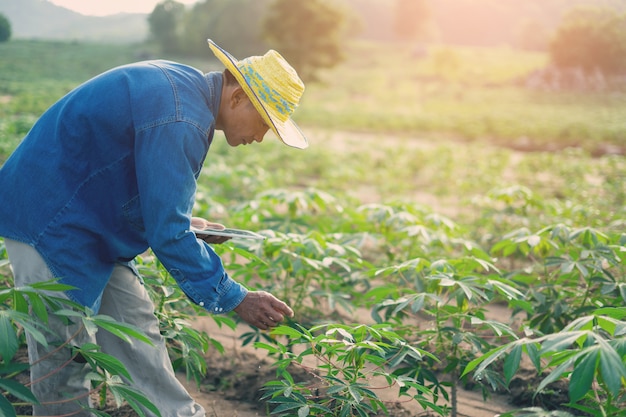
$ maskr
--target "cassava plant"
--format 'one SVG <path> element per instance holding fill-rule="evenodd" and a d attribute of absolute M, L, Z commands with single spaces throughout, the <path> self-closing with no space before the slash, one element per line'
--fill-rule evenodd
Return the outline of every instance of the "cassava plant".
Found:
<path fill-rule="evenodd" d="M 605 233 L 588 227 L 574 228 L 561 224 L 545 227 L 534 233 L 526 229 L 519 229 L 507 235 L 493 246 L 492 253 L 506 257 L 514 257 L 525 260 L 525 272 L 516 271 L 511 274 L 513 279 L 526 294 L 526 303 L 519 303 L 517 310 L 526 312 L 528 327 L 547 334 L 563 329 L 567 323 L 601 306 L 611 306 L 624 305 L 626 301 L 625 265 L 626 257 L 626 235 L 622 233 Z"/>
<path fill-rule="evenodd" d="M 197 330 L 192 324 L 192 318 L 210 316 L 220 327 L 224 325 L 232 329 L 236 328 L 236 322 L 230 316 L 210 315 L 203 309 L 190 302 L 173 278 L 155 256 L 148 253 L 136 258 L 136 264 L 146 283 L 146 288 L 155 306 L 155 314 L 159 320 L 162 334 L 165 339 L 170 359 L 175 370 L 184 369 L 188 379 L 193 379 L 199 385 L 207 372 L 206 362 L 203 355 L 211 348 L 223 354 L 225 350 L 223 345 L 204 331 Z"/>
<path fill-rule="evenodd" d="M 151 343 L 149 339 L 135 327 L 115 321 L 108 316 L 92 314 L 89 310 L 67 300 L 50 294 L 55 292 L 69 290 L 67 286 L 51 281 L 18 288 L 8 287 L 0 288 L 0 370 L 0 410 L 4 416 L 13 417 L 17 415 L 16 408 L 39 404 L 29 388 L 30 383 L 21 383 L 15 378 L 21 373 L 27 371 L 28 365 L 19 360 L 16 356 L 20 348 L 24 346 L 26 333 L 32 335 L 37 342 L 47 346 L 44 334 L 49 331 L 45 325 L 50 315 L 54 315 L 82 323 L 81 329 L 93 334 L 101 328 L 117 336 L 123 341 L 129 343 L 133 340 L 145 343 Z M 145 409 L 160 415 L 155 406 L 140 392 L 124 383 L 122 379 L 132 380 L 122 363 L 115 358 L 100 351 L 97 345 L 87 343 L 73 348 L 73 359 L 80 356 L 90 365 L 91 371 L 88 375 L 92 385 L 91 394 L 100 393 L 100 407 L 104 406 L 107 392 L 111 393 L 119 408 L 124 400 L 141 416 L 145 416 Z M 94 408 L 93 413 L 102 416 L 109 415 Z M 72 343 L 72 339 L 66 340 L 62 346 L 69 347 Z M 69 400 L 81 400 L 81 397 Z"/>
<path fill-rule="evenodd" d="M 442 259 L 431 262 L 420 258 L 375 271 L 377 276 L 402 275 L 405 286 L 381 286 L 368 293 L 374 302 L 373 315 L 378 322 L 392 322 L 404 329 L 403 334 L 423 349 L 431 352 L 441 359 L 441 365 L 428 360 L 418 363 L 408 363 L 397 371 L 407 375 L 429 375 L 429 383 L 434 383 L 436 373 L 441 372 L 445 377 L 442 387 L 449 386 L 449 392 L 442 389 L 441 393 L 450 403 L 453 417 L 457 411 L 457 384 L 467 379 L 461 373 L 467 363 L 504 340 L 510 340 L 516 337 L 515 332 L 505 322 L 487 319 L 485 313 L 487 304 L 502 300 L 514 301 L 523 298 L 523 294 L 516 289 L 513 283 L 502 277 L 487 255 L 474 247 L 473 255 L 455 259 Z M 499 375 L 492 373 L 484 373 L 482 380 L 493 387 L 498 386 Z"/>
<path fill-rule="evenodd" d="M 541 392 L 551 383 L 558 380 L 567 380 L 569 388 L 569 403 L 565 406 L 595 417 L 623 417 L 626 409 L 626 321 L 626 307 L 606 307 L 592 311 L 590 315 L 580 317 L 567 324 L 562 331 L 537 337 L 525 337 L 495 348 L 469 363 L 462 374 L 474 373 L 478 377 L 495 363 L 502 363 L 505 380 L 505 386 L 509 384 L 519 368 L 523 353 L 528 356 L 538 375 L 546 375 L 537 388 L 536 392 Z M 510 413 L 511 415 L 541 416 L 540 410 L 535 414 L 530 414 L 527 410 L 518 414 Z"/>
<path fill-rule="evenodd" d="M 25 333 L 31 333 L 40 343 L 45 344 L 44 334 L 48 331 L 45 326 L 49 313 L 76 321 L 82 321 L 84 330 L 94 333 L 101 328 L 116 335 L 125 342 L 136 341 L 150 343 L 149 339 L 134 327 L 115 321 L 107 316 L 94 314 L 87 309 L 63 298 L 53 296 L 54 292 L 65 291 L 68 287 L 55 282 L 39 283 L 27 287 L 13 288 L 12 280 L 7 273 L 0 291 L 0 326 L 2 334 L 0 338 L 0 388 L 3 394 L 0 398 L 0 410 L 7 416 L 16 416 L 16 408 L 25 407 L 37 401 L 28 388 L 29 384 L 19 384 L 15 378 L 19 373 L 27 371 L 28 365 L 17 361 L 15 355 L 20 348 L 25 346 Z M 155 304 L 155 313 L 159 319 L 174 368 L 184 368 L 188 377 L 194 378 L 198 384 L 206 373 L 206 363 L 202 355 L 210 346 L 221 352 L 225 351 L 221 344 L 204 333 L 194 329 L 189 322 L 191 313 L 197 315 L 206 314 L 190 303 L 165 269 L 155 258 L 148 254 L 137 258 L 137 263 L 147 283 L 146 287 Z M 92 394 L 99 399 L 99 408 L 90 411 L 101 416 L 107 415 L 103 410 L 109 393 L 119 408 L 125 400 L 140 416 L 145 415 L 145 408 L 160 416 L 158 411 L 143 395 L 122 381 L 131 379 L 122 363 L 116 359 L 100 351 L 97 345 L 87 344 L 75 348 L 73 354 L 82 356 L 91 367 Z M 227 316 L 212 316 L 217 323 L 234 328 L 236 322 Z M 9 265 L 3 249 L 2 254 L 2 265 Z"/>
<path fill-rule="evenodd" d="M 296 324 L 292 326 L 280 326 L 270 331 L 276 343 L 256 342 L 255 347 L 267 350 L 276 360 L 277 379 L 269 382 L 264 387 L 265 393 L 262 398 L 268 401 L 273 407 L 269 413 L 278 416 L 314 416 L 327 417 L 368 416 L 381 412 L 388 415 L 387 403 L 376 392 L 394 387 L 398 390 L 398 402 L 402 402 L 404 397 L 417 402 L 423 409 L 432 411 L 442 416 L 447 415 L 447 407 L 437 404 L 437 395 L 414 378 L 394 371 L 407 357 L 419 361 L 426 357 L 437 360 L 433 355 L 408 343 L 386 324 L 369 326 L 333 324 L 314 326 L 309 329 Z M 310 377 L 303 381 L 297 381 L 290 371 L 293 367 L 306 370 Z"/>

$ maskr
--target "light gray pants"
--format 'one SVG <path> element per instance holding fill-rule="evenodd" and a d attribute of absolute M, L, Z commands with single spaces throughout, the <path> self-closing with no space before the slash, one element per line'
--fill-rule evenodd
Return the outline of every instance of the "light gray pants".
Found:
<path fill-rule="evenodd" d="M 90 403 L 88 393 L 91 384 L 85 377 L 89 367 L 85 364 L 70 360 L 71 352 L 68 347 L 55 352 L 55 348 L 69 339 L 78 331 L 69 346 L 80 346 L 85 343 L 94 343 L 100 346 L 102 351 L 115 357 L 123 363 L 132 377 L 132 385 L 143 393 L 159 410 L 163 417 L 205 417 L 205 410 L 193 400 L 176 377 L 169 359 L 163 337 L 160 333 L 158 321 L 154 314 L 154 307 L 143 285 L 130 268 L 117 264 L 104 291 L 99 314 L 108 315 L 120 322 L 131 324 L 141 329 L 152 341 L 154 346 L 135 340 L 130 344 L 102 329 L 91 337 L 84 329 L 80 331 L 80 322 L 68 325 L 50 314 L 49 327 L 53 334 L 47 336 L 49 347 L 44 347 L 27 334 L 28 349 L 32 384 L 31 389 L 42 405 L 34 406 L 34 416 L 51 416 L 64 415 L 76 412 L 73 416 L 93 416 L 88 411 L 77 411 Z M 5 238 L 6 248 L 14 275 L 16 287 L 53 279 L 51 272 L 38 252 L 31 246 Z M 63 292 L 50 294 L 63 297 Z M 150 417 L 154 414 L 147 412 Z"/>

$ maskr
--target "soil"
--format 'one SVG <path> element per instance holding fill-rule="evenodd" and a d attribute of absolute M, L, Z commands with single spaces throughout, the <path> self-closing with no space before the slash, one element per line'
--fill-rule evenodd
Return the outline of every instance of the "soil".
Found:
<path fill-rule="evenodd" d="M 201 318 L 193 326 L 205 331 L 212 337 L 220 341 L 227 351 L 225 355 L 216 354 L 207 356 L 208 373 L 207 377 L 198 388 L 194 381 L 187 381 L 183 374 L 179 374 L 179 378 L 193 396 L 205 409 L 208 417 L 252 417 L 269 415 L 268 405 L 261 401 L 263 383 L 275 379 L 275 370 L 272 366 L 272 359 L 267 357 L 264 350 L 257 350 L 249 346 L 242 346 L 238 336 L 246 329 L 234 331 L 228 328 L 218 328 L 211 318 Z M 458 393 L 458 417 L 493 417 L 501 413 L 518 407 L 509 403 L 510 395 L 500 394 L 492 394 L 485 402 L 479 389 L 460 389 Z M 384 392 L 377 392 L 380 398 L 386 399 L 390 417 L 431 416 L 415 403 L 399 400 L 394 390 L 390 389 Z M 122 409 L 109 411 L 112 417 L 136 417 L 136 413 L 126 407 Z M 305 371 L 291 370 L 295 378 L 310 378 Z"/>
<path fill-rule="evenodd" d="M 192 327 L 206 332 L 223 345 L 226 351 L 225 355 L 215 352 L 206 356 L 208 371 L 206 377 L 198 387 L 194 381 L 188 381 L 183 373 L 178 374 L 179 379 L 200 405 L 205 408 L 207 417 L 253 417 L 269 415 L 269 405 L 261 400 L 263 385 L 268 381 L 275 379 L 275 370 L 272 365 L 273 359 L 268 357 L 265 350 L 258 350 L 248 345 L 242 347 L 240 336 L 247 331 L 246 326 L 240 326 L 235 330 L 218 327 L 210 317 L 197 318 Z M 540 382 L 533 371 L 529 370 L 520 372 L 511 384 L 510 392 L 491 393 L 487 399 L 483 398 L 481 389 L 475 384 L 459 388 L 457 395 L 457 417 L 494 417 L 504 412 L 531 406 L 541 406 L 547 409 L 554 409 L 556 405 L 567 402 L 567 386 L 551 387 L 550 394 L 533 398 L 533 388 Z M 376 391 L 380 398 L 386 401 L 390 417 L 433 417 L 434 414 L 426 412 L 413 401 L 399 399 L 396 391 L 392 389 Z M 118 409 L 111 403 L 105 411 L 113 417 L 138 417 L 128 405 Z M 488 315 L 502 318 L 504 313 L 510 315 L 504 306 L 495 305 L 490 307 Z M 290 370 L 295 379 L 304 380 L 312 376 L 299 368 Z M 31 410 L 26 407 L 19 410 L 22 415 L 31 415 Z M 26 382 L 27 376 L 22 374 L 22 383 Z M 387 385 L 382 381 L 377 386 Z"/>

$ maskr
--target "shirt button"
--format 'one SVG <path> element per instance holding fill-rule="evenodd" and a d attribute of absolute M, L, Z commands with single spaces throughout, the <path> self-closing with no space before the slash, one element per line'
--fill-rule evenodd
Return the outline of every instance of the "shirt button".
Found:
<path fill-rule="evenodd" d="M 203 307 L 204 306 L 204 302 L 200 302 L 199 305 L 199 306 Z"/>
<path fill-rule="evenodd" d="M 222 312 L 223 310 L 223 308 L 219 308 L 219 311 Z"/>
<path fill-rule="evenodd" d="M 219 308 L 217 307 L 215 307 L 215 311 L 219 311 Z"/>

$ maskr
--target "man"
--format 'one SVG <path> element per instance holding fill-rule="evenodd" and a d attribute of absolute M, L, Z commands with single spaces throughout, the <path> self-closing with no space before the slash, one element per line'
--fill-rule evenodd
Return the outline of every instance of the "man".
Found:
<path fill-rule="evenodd" d="M 150 247 L 189 298 L 213 314 L 235 311 L 244 321 L 263 330 L 275 326 L 294 311 L 269 293 L 248 291 L 229 277 L 214 250 L 190 231 L 192 226 L 212 226 L 207 221 L 191 217 L 197 179 L 216 130 L 222 130 L 229 145 L 235 147 L 261 141 L 270 128 L 285 144 L 298 148 L 308 147 L 306 139 L 291 118 L 305 87 L 289 64 L 276 51 L 238 61 L 209 39 L 210 49 L 226 67 L 225 71 L 204 74 L 188 66 L 166 61 L 152 61 L 117 67 L 78 86 L 46 111 L 0 170 L 0 236 L 4 236 L 17 287 L 55 278 L 75 288 L 62 295 L 99 313 L 139 327 L 153 340 L 154 348 L 144 343 L 127 344 L 102 330 L 92 337 L 76 325 L 67 325 L 51 317 L 50 327 L 54 333 L 47 348 L 28 338 L 32 389 L 41 404 L 34 407 L 34 415 L 91 415 L 84 409 L 89 385 L 85 380 L 86 367 L 75 360 L 64 366 L 71 356 L 70 349 L 53 350 L 68 339 L 75 347 L 87 342 L 97 343 L 103 351 L 120 359 L 130 373 L 134 384 L 155 404 L 164 417 L 205 416 L 204 410 L 186 392 L 174 375 L 151 303 L 131 260 Z"/>

